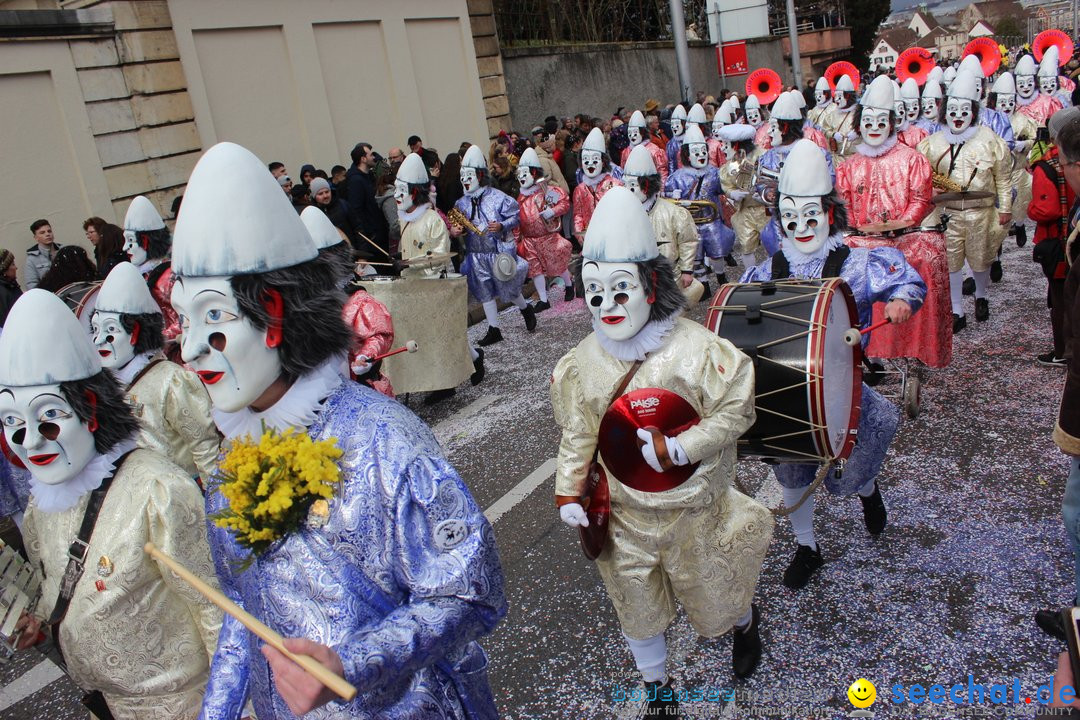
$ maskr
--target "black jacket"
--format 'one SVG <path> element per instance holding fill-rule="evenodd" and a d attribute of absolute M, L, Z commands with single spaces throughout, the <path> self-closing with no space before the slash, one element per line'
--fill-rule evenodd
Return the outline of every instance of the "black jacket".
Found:
<path fill-rule="evenodd" d="M 374 174 L 370 173 L 363 173 L 353 165 L 346 174 L 347 217 L 354 231 L 353 245 L 361 256 L 373 260 L 385 260 L 389 251 L 389 229 L 384 215 L 375 198 Z M 383 254 L 371 246 L 360 234 L 373 241 L 387 253 Z"/>
<path fill-rule="evenodd" d="M 344 200 L 338 197 L 332 197 L 330 203 L 324 206 L 318 205 L 334 226 L 344 232 L 354 245 L 353 241 L 356 237 L 354 229 L 348 215 L 349 211 L 349 206 Z"/>
<path fill-rule="evenodd" d="M 0 278 L 0 328 L 6 323 L 6 319 L 12 306 L 22 293 L 18 283 L 4 278 Z"/>
<path fill-rule="evenodd" d="M 1058 419 L 1053 435 L 1055 441 L 1061 450 L 1073 456 L 1080 456 L 1080 240 L 1074 240 L 1066 249 L 1071 265 L 1065 281 L 1063 330 L 1067 363 L 1065 386 L 1063 390 Z M 1080 219 L 1080 202 L 1072 208 L 1070 228 L 1075 228 Z"/>

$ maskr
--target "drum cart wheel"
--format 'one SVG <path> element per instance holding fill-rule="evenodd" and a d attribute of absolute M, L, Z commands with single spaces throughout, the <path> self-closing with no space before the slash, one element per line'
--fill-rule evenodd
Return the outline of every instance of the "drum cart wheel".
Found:
<path fill-rule="evenodd" d="M 921 377 L 916 373 L 910 373 L 906 378 L 903 391 L 903 407 L 909 419 L 913 420 L 917 418 L 920 412 L 922 381 Z"/>

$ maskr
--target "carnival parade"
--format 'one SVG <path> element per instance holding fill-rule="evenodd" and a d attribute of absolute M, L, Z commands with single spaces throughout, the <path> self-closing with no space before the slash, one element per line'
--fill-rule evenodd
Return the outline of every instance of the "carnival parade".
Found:
<path fill-rule="evenodd" d="M 531 130 L 471 138 L 443 159 L 416 135 L 385 154 L 360 141 L 330 173 L 305 164 L 296 176 L 263 150 L 258 132 L 225 131 L 199 149 L 169 208 L 156 190 L 114 201 L 119 224 L 93 216 L 82 227 L 93 249 L 58 242 L 47 216 L 28 224 L 35 243 L 20 256 L 0 248 L 0 719 L 184 720 L 602 718 L 1080 717 L 1080 242 L 1080 106 L 1073 38 L 1051 27 L 1013 51 L 979 36 L 953 61 L 915 43 L 888 68 L 837 60 L 806 79 L 790 67 L 748 67 L 720 92 L 620 107 L 611 121 L 551 116 Z"/>

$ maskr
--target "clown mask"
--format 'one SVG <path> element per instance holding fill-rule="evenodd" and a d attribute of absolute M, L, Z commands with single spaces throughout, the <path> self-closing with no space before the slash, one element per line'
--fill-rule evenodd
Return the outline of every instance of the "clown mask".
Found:
<path fill-rule="evenodd" d="M 1016 75 L 1015 80 L 1017 95 L 1024 100 L 1029 99 L 1035 94 L 1036 88 L 1036 78 L 1032 75 Z"/>
<path fill-rule="evenodd" d="M 685 128 L 683 119 L 673 118 L 669 120 L 672 131 L 673 137 L 679 137 L 683 135 Z"/>
<path fill-rule="evenodd" d="M 711 129 L 711 136 L 716 139 L 720 139 L 720 131 L 723 126 L 724 128 L 724 123 L 721 119 L 717 119 L 713 121 Z"/>
<path fill-rule="evenodd" d="M 118 369 L 124 367 L 134 358 L 134 346 L 137 341 L 137 334 L 133 335 L 127 332 L 121 322 L 119 313 L 113 312 L 98 311 L 93 314 L 91 321 L 91 330 L 93 342 L 101 358 L 101 366 L 112 369 Z"/>
<path fill-rule="evenodd" d="M 973 104 L 971 100 L 956 98 L 948 98 L 946 105 L 946 127 L 954 134 L 960 134 L 970 127 L 974 119 Z"/>
<path fill-rule="evenodd" d="M 708 147 L 706 143 L 693 143 L 687 145 L 688 149 L 688 154 L 691 167 L 698 169 L 705 168 L 708 164 Z"/>
<path fill-rule="evenodd" d="M 536 182 L 536 178 L 532 175 L 532 170 L 529 166 L 519 165 L 516 171 L 516 174 L 519 185 L 522 190 L 532 187 Z"/>
<path fill-rule="evenodd" d="M 781 194 L 779 202 L 780 221 L 791 249 L 804 255 L 813 256 L 823 248 L 829 236 L 829 223 L 820 197 L 799 197 Z"/>
<path fill-rule="evenodd" d="M 774 118 L 770 118 L 769 123 L 769 137 L 771 141 L 772 147 L 780 147 L 783 139 L 782 132 L 778 120 Z"/>
<path fill-rule="evenodd" d="M 877 147 L 884 143 L 890 134 L 889 124 L 890 120 L 890 112 L 886 110 L 863 108 L 860 120 L 860 134 L 864 143 L 872 147 Z"/>
<path fill-rule="evenodd" d="M 919 118 L 920 110 L 920 101 L 917 99 L 905 99 L 904 104 L 907 118 L 909 122 L 914 122 Z"/>
<path fill-rule="evenodd" d="M 746 117 L 747 123 L 756 128 L 760 127 L 763 121 L 760 112 L 760 108 L 748 108 L 746 111 Z"/>
<path fill-rule="evenodd" d="M 1058 80 L 1056 76 L 1039 76 L 1039 89 L 1041 94 L 1048 96 L 1054 95 L 1058 89 Z"/>
<path fill-rule="evenodd" d="M 641 128 L 636 126 L 629 126 L 627 130 L 627 138 L 632 148 L 643 143 L 644 139 Z"/>
<path fill-rule="evenodd" d="M 922 118 L 936 122 L 939 116 L 938 98 L 925 98 L 921 100 L 922 108 Z"/>
<path fill-rule="evenodd" d="M 835 90 L 833 93 L 833 101 L 837 106 L 838 108 L 843 109 L 847 107 L 847 99 L 844 92 L 840 90 Z"/>
<path fill-rule="evenodd" d="M 183 361 L 193 369 L 203 382 L 215 406 L 226 412 L 235 412 L 254 403 L 281 375 L 282 367 L 277 347 L 281 340 L 280 327 L 260 330 L 241 312 L 228 277 L 179 278 L 174 285 L 171 297 L 173 306 L 179 316 L 182 333 L 181 349 Z M 269 314 L 280 315 L 284 310 L 279 306 Z"/>
<path fill-rule="evenodd" d="M 601 174 L 603 165 L 602 153 L 594 150 L 582 150 L 581 155 L 581 162 L 584 175 L 589 178 L 595 178 Z"/>
<path fill-rule="evenodd" d="M 585 299 L 597 328 L 612 340 L 624 341 L 633 337 L 648 323 L 651 310 L 651 299 L 646 295 L 636 263 L 612 263 L 586 260 L 582 268 L 582 280 L 585 290 Z"/>
<path fill-rule="evenodd" d="M 147 255 L 147 251 L 138 240 L 136 231 L 129 230 L 125 230 L 123 234 L 125 242 L 124 241 L 123 250 L 128 256 L 131 263 L 138 267 L 145 263 L 148 259 Z"/>
<path fill-rule="evenodd" d="M 462 167 L 459 174 L 459 177 L 464 190 L 467 195 L 475 195 L 480 191 L 481 187 L 478 174 L 476 168 L 466 167 Z"/>
<path fill-rule="evenodd" d="M 996 101 L 996 110 L 1008 116 L 1013 114 L 1016 106 L 1016 96 L 1012 94 L 998 94 Z"/>
<path fill-rule="evenodd" d="M 733 146 L 730 141 L 726 140 L 721 140 L 721 149 L 725 157 L 729 159 L 729 161 L 735 159 L 735 150 Z"/>
<path fill-rule="evenodd" d="M 88 424 L 82 422 L 63 394 L 58 384 L 0 389 L 0 416 L 8 446 L 30 471 L 36 481 L 48 485 L 59 485 L 76 477 L 97 455 L 93 432 L 97 426 L 96 417 Z"/>
<path fill-rule="evenodd" d="M 398 209 L 403 212 L 411 211 L 416 206 L 407 183 L 401 180 L 396 180 L 394 184 L 394 191 L 393 196 Z"/>
<path fill-rule="evenodd" d="M 647 181 L 645 177 L 641 177 L 634 175 L 624 175 L 623 180 L 626 187 L 633 192 L 640 202 L 644 203 L 648 200 L 649 196 L 646 189 Z"/>
<path fill-rule="evenodd" d="M 827 90 L 817 90 L 814 94 L 816 105 L 818 108 L 823 107 L 827 105 L 829 101 L 829 94 Z"/>

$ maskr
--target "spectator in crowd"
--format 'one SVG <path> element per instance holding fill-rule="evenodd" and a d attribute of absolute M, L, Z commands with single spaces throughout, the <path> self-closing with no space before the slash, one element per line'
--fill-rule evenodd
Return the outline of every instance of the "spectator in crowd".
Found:
<path fill-rule="evenodd" d="M 316 176 L 316 168 L 310 164 L 305 164 L 301 166 L 300 175 L 301 184 L 310 185 L 310 181 Z"/>
<path fill-rule="evenodd" d="M 436 152 L 423 146 L 421 138 L 417 135 L 413 135 L 408 138 L 407 144 L 412 152 L 419 154 L 424 163 L 425 167 L 429 170 L 438 160 L 438 156 Z"/>
<path fill-rule="evenodd" d="M 81 246 L 72 245 L 62 247 L 57 253 L 49 269 L 42 277 L 37 287 L 55 293 L 69 284 L 77 282 L 95 282 L 98 278 L 97 268 Z"/>
<path fill-rule="evenodd" d="M 393 147 L 388 151 L 387 158 L 391 168 L 396 172 L 397 169 L 401 164 L 406 156 L 401 149 L 397 147 Z"/>
<path fill-rule="evenodd" d="M 337 191 L 343 188 L 344 186 L 347 169 L 341 165 L 336 165 L 332 167 L 329 180 L 332 191 Z"/>
<path fill-rule="evenodd" d="M 119 263 L 128 261 L 128 256 L 123 250 L 124 241 L 123 229 L 116 225 L 105 222 L 102 218 L 94 216 L 84 221 L 83 228 L 87 239 L 93 247 L 94 260 L 99 272 L 99 279 L 104 280 L 110 271 Z"/>
<path fill-rule="evenodd" d="M 458 155 L 459 155 L 459 159 L 463 159 L 465 154 L 472 143 L 467 141 L 463 141 L 459 146 Z"/>
<path fill-rule="evenodd" d="M 363 258 L 383 262 L 389 254 L 389 228 L 384 215 L 376 202 L 375 181 L 372 171 L 372 166 L 375 159 L 370 143 L 360 142 L 351 151 L 352 166 L 347 173 L 345 185 L 347 189 L 346 198 L 348 205 L 349 220 L 357 236 L 354 240 L 354 246 Z M 382 249 L 381 254 L 371 243 Z"/>
<path fill-rule="evenodd" d="M 350 245 L 352 245 L 355 234 L 348 218 L 348 212 L 346 202 L 333 194 L 329 182 L 321 178 L 315 178 L 312 182 L 310 188 L 314 204 L 327 215 L 333 225 L 344 233 L 349 240 Z"/>
<path fill-rule="evenodd" d="M 556 116 L 550 115 L 544 120 L 544 130 L 549 134 L 554 136 L 560 128 L 559 122 Z"/>
<path fill-rule="evenodd" d="M 535 151 L 539 159 L 544 176 L 553 185 L 558 187 L 569 194 L 569 189 L 557 161 L 553 155 L 555 148 L 555 136 L 549 133 L 542 127 L 533 128 L 533 137 L 535 145 Z"/>
<path fill-rule="evenodd" d="M 24 279 L 27 289 L 32 289 L 38 286 L 41 279 L 49 270 L 58 252 L 63 246 L 56 243 L 51 225 L 47 219 L 40 219 L 33 222 L 30 227 L 36 244 L 27 249 L 24 270 Z"/>
<path fill-rule="evenodd" d="M 563 155 L 563 162 L 561 167 L 564 177 L 571 192 L 573 191 L 577 183 L 577 174 L 580 158 L 580 150 L 585 136 L 576 130 L 569 133 L 565 140 Z"/>
<path fill-rule="evenodd" d="M 290 194 L 290 198 L 293 206 L 299 215 L 305 208 L 311 205 L 311 198 L 309 185 L 304 184 L 300 184 L 292 187 Z"/>
<path fill-rule="evenodd" d="M 0 252 L 0 328 L 4 325 L 11 307 L 21 294 L 21 290 L 18 284 L 13 252 L 3 248 Z"/>
<path fill-rule="evenodd" d="M 671 137 L 664 133 L 660 125 L 660 119 L 658 115 L 654 114 L 650 114 L 646 116 L 646 121 L 649 137 L 649 141 L 666 152 L 667 145 Z"/>
<path fill-rule="evenodd" d="M 510 159 L 506 144 L 497 140 L 492 143 L 488 160 L 491 173 L 491 186 L 503 192 L 516 201 L 520 190 L 520 186 L 516 176 L 516 168 Z"/>
<path fill-rule="evenodd" d="M 436 182 L 436 207 L 445 214 L 451 210 L 458 199 L 462 197 L 464 193 L 460 180 L 461 158 L 457 152 L 447 154 L 442 170 Z"/>
<path fill-rule="evenodd" d="M 289 175 L 279 175 L 277 179 L 285 194 L 291 199 L 291 192 L 293 187 L 293 183 Z"/>
<path fill-rule="evenodd" d="M 388 172 L 378 178 L 376 185 L 375 199 L 384 217 L 388 227 L 389 243 L 389 250 L 391 255 L 398 253 L 400 246 L 401 231 L 396 202 L 394 196 L 397 167 L 391 166 Z"/>
<path fill-rule="evenodd" d="M 268 169 L 275 178 L 279 178 L 287 173 L 286 166 L 281 162 L 275 161 L 268 164 Z"/>

